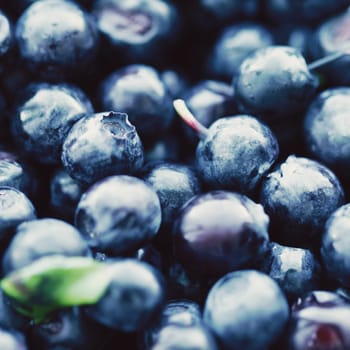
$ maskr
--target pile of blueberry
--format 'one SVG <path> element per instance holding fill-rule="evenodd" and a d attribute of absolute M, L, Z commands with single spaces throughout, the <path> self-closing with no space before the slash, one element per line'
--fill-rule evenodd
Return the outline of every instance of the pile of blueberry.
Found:
<path fill-rule="evenodd" d="M 0 0 L 0 350 L 350 350 L 350 0 L 189 0 Z"/>

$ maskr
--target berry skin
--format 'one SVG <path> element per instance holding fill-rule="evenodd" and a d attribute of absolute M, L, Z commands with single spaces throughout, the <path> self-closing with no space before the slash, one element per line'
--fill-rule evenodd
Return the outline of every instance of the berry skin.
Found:
<path fill-rule="evenodd" d="M 231 25 L 226 27 L 217 39 L 209 57 L 208 64 L 208 70 L 216 77 L 231 83 L 233 77 L 237 75 L 240 65 L 247 56 L 256 50 L 274 44 L 274 39 L 272 34 L 267 27 L 254 22 L 252 23 L 240 23 Z"/>
<path fill-rule="evenodd" d="M 61 220 L 50 218 L 42 218 L 23 222 L 18 226 L 11 242 L 4 254 L 2 263 L 4 273 L 6 274 L 25 266 L 38 259 L 45 256 L 59 254 L 69 256 L 91 256 L 90 249 L 78 230 L 73 226 Z"/>
<path fill-rule="evenodd" d="M 110 175 L 135 173 L 143 164 L 143 146 L 135 127 L 130 123 L 126 114 L 111 111 L 92 114 L 86 116 L 74 124 L 63 143 L 61 159 L 65 169 L 72 178 L 78 181 L 81 185 L 88 186 L 101 179 Z"/>
<path fill-rule="evenodd" d="M 54 215 L 58 218 L 71 222 L 75 221 L 74 220 L 74 216 L 76 207 L 84 190 L 80 184 L 70 176 L 65 170 L 60 168 L 61 169 L 56 170 L 51 179 L 50 184 L 50 204 L 52 215 Z"/>
<path fill-rule="evenodd" d="M 122 259 L 111 264 L 112 276 L 110 284 L 106 292 L 96 304 L 85 308 L 87 315 L 108 327 L 126 332 L 133 332 L 142 330 L 158 317 L 165 302 L 165 292 L 162 278 L 159 273 L 148 264 L 132 259 Z"/>
<path fill-rule="evenodd" d="M 95 23 L 84 10 L 79 7 L 75 2 L 67 0 L 45 0 L 33 2 L 21 15 L 16 25 L 16 38 L 18 43 L 20 54 L 32 70 L 39 74 L 43 78 L 55 81 L 61 81 L 64 79 L 71 78 L 82 72 L 87 65 L 94 59 L 97 51 L 98 39 L 98 33 Z"/>
<path fill-rule="evenodd" d="M 36 211 L 32 203 L 24 193 L 12 187 L 0 186 L 0 239 L 3 243 L 12 236 L 18 225 L 23 222 L 36 219 Z"/>
<path fill-rule="evenodd" d="M 35 83 L 28 86 L 22 94 L 21 99 L 16 110 L 16 114 L 12 120 L 12 132 L 14 140 L 25 155 L 31 157 L 40 163 L 58 165 L 60 161 L 61 150 L 63 142 L 73 124 L 86 114 L 93 114 L 93 108 L 90 101 L 80 89 L 75 86 L 67 84 L 59 84 Z"/>
<path fill-rule="evenodd" d="M 118 175 L 105 178 L 88 189 L 82 196 L 78 204 L 75 215 L 75 225 L 87 239 L 89 243 L 95 250 L 119 255 L 136 252 L 138 248 L 149 242 L 158 232 L 161 222 L 161 209 L 159 199 L 156 193 L 151 187 L 142 180 L 135 177 L 124 175 Z"/>
<path fill-rule="evenodd" d="M 350 139 L 350 132 L 348 127 L 349 123 L 348 113 L 350 112 L 350 88 L 346 87 L 330 88 L 325 90 L 316 97 L 308 108 L 304 121 L 304 136 L 307 149 L 312 155 L 331 168 L 335 170 L 342 178 L 350 169 L 350 153 L 348 146 Z"/>
<path fill-rule="evenodd" d="M 349 334 L 350 326 L 349 322 L 350 310 L 350 306 L 343 298 L 332 292 L 320 290 L 316 290 L 305 295 L 292 305 L 291 318 L 288 327 L 288 331 L 286 335 L 286 342 L 283 347 L 289 350 L 344 350 L 350 348 L 350 339 Z"/>
<path fill-rule="evenodd" d="M 347 288 L 350 288 L 350 255 L 349 251 L 350 243 L 348 232 L 350 225 L 350 204 L 345 204 L 336 210 L 335 210 L 326 222 L 322 237 L 321 254 L 323 262 L 329 278 L 336 281 Z"/>
<path fill-rule="evenodd" d="M 322 22 L 313 32 L 313 36 L 310 38 L 309 45 L 313 59 L 318 59 L 326 56 L 331 55 L 343 50 L 347 50 L 349 46 L 349 42 L 350 34 L 349 30 L 350 16 L 349 11 L 344 11 L 338 13 Z M 350 60 L 349 55 L 344 55 L 344 56 L 326 65 L 320 69 L 328 84 L 332 86 L 348 86 L 350 82 L 350 73 L 349 75 Z M 349 6 L 349 2 L 346 0 L 338 0 L 338 3 L 342 2 Z"/>
<path fill-rule="evenodd" d="M 278 283 L 288 299 L 293 301 L 307 293 L 320 287 L 321 279 L 321 266 L 316 257 L 311 251 L 306 249 L 293 247 L 283 246 L 276 243 L 272 242 L 268 253 L 263 261 L 261 270 L 266 273 Z"/>
<path fill-rule="evenodd" d="M 316 89 L 316 79 L 310 72 L 303 57 L 297 49 L 285 46 L 269 46 L 257 50 L 246 58 L 242 63 L 238 73 L 233 82 L 235 90 L 238 105 L 241 112 L 251 114 L 268 122 L 278 119 L 292 119 L 296 120 L 301 118 L 310 101 L 313 97 Z"/>
<path fill-rule="evenodd" d="M 204 322 L 211 328 L 218 340 L 220 345 L 220 349 L 229 350 L 237 349 L 254 350 L 266 350 L 270 348 L 273 343 L 277 341 L 283 330 L 288 320 L 289 314 L 289 309 L 287 301 L 283 293 L 275 281 L 268 276 L 260 272 L 253 270 L 244 270 L 229 273 L 218 280 L 209 292 L 204 307 Z"/>
<path fill-rule="evenodd" d="M 143 142 L 147 141 L 161 135 L 170 128 L 174 115 L 171 96 L 162 80 L 158 71 L 150 66 L 138 64 L 126 66 L 112 73 L 101 83 L 100 92 L 101 105 L 104 110 L 112 110 L 127 113 L 130 121 L 136 128 Z"/>
<path fill-rule="evenodd" d="M 302 247 L 312 247 L 315 243 L 318 248 L 319 246 L 324 224 L 333 211 L 343 204 L 344 200 L 344 192 L 341 184 L 333 172 L 325 166 L 318 162 L 308 158 L 292 156 L 289 156 L 285 161 L 281 163 L 271 172 L 266 177 L 262 183 L 260 195 L 260 201 L 271 220 L 270 230 L 271 236 L 276 242 L 287 245 Z"/>
<path fill-rule="evenodd" d="M 251 116 L 245 115 L 236 115 L 236 116 L 220 118 L 209 127 L 208 132 L 205 138 L 199 142 L 196 151 L 196 166 L 199 174 L 207 186 L 211 189 L 223 189 L 242 192 L 243 193 L 251 193 L 258 185 L 260 181 L 277 159 L 279 152 L 279 148 L 278 143 L 274 135 L 268 127 L 257 119 Z"/>
<path fill-rule="evenodd" d="M 12 330 L 0 329 L 0 348 L 5 350 L 25 350 L 29 349 L 26 344 L 26 340 L 25 339 L 24 334 L 17 332 Z"/>
<path fill-rule="evenodd" d="M 208 127 L 216 120 L 221 117 L 232 115 L 237 112 L 237 108 L 234 96 L 234 91 L 231 85 L 217 80 L 204 80 L 187 89 L 183 96 L 185 102 L 198 121 L 206 127 Z M 185 146 L 187 154 L 190 145 L 194 149 L 198 142 L 198 138 L 194 131 L 187 124 L 183 124 L 184 137 L 187 142 Z"/>
<path fill-rule="evenodd" d="M 181 207 L 190 199 L 195 195 L 200 193 L 201 186 L 198 176 L 192 168 L 186 165 L 166 162 L 159 162 L 161 163 L 152 164 L 152 163 L 145 167 L 143 179 L 152 186 L 152 188 L 156 191 L 161 203 L 162 211 L 162 226 L 168 228 L 171 226 Z"/>
<path fill-rule="evenodd" d="M 267 230 L 269 219 L 261 206 L 242 194 L 225 191 L 213 191 L 194 197 L 183 206 L 173 226 L 173 238 L 174 254 L 185 268 L 195 273 L 199 276 L 221 276 L 230 271 L 242 268 L 252 267 L 266 253 L 269 236 Z"/>
<path fill-rule="evenodd" d="M 111 65 L 115 66 L 116 59 L 125 64 L 136 63 L 141 62 L 151 64 L 156 64 L 166 55 L 169 48 L 169 44 L 173 42 L 178 32 L 179 20 L 176 8 L 170 2 L 161 0 L 96 0 L 93 5 L 93 14 L 100 32 L 105 42 L 106 56 L 111 61 Z"/>

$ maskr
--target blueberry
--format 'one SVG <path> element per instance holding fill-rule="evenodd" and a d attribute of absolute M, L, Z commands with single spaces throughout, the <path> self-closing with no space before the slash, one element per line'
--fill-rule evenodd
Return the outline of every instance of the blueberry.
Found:
<path fill-rule="evenodd" d="M 84 190 L 81 185 L 68 174 L 65 170 L 60 168 L 61 169 L 56 170 L 51 179 L 50 186 L 50 203 L 52 214 L 58 218 L 71 222 L 75 221 L 74 220 L 74 216 L 77 205 Z"/>
<path fill-rule="evenodd" d="M 320 93 L 314 100 L 309 107 L 305 116 L 304 123 L 304 136 L 307 149 L 311 154 L 325 164 L 333 169 L 342 177 L 350 170 L 350 150 L 348 150 L 348 142 L 350 139 L 350 132 L 348 132 L 347 124 L 348 122 L 347 113 L 350 109 L 350 104 L 349 100 L 350 94 L 350 88 L 346 87 L 336 87 L 327 89 Z"/>
<path fill-rule="evenodd" d="M 0 348 L 5 350 L 25 350 L 29 349 L 27 346 L 25 338 L 23 334 L 15 331 L 6 330 L 4 329 L 0 329 Z"/>
<path fill-rule="evenodd" d="M 195 195 L 199 194 L 201 189 L 199 178 L 193 169 L 186 165 L 174 163 L 161 162 L 154 164 L 149 164 L 144 170 L 143 178 L 156 192 L 160 200 L 162 212 L 162 226 L 168 229 L 170 228 L 180 208 L 190 199 Z"/>
<path fill-rule="evenodd" d="M 13 27 L 11 22 L 7 15 L 2 11 L 0 11 L 0 59 L 2 59 L 7 55 L 8 55 L 12 48 L 14 44 L 14 38 Z"/>
<path fill-rule="evenodd" d="M 5 241 L 11 237 L 18 225 L 23 222 L 31 220 L 36 219 L 36 211 L 32 203 L 24 193 L 12 187 L 0 186 L 0 238 L 4 244 Z"/>
<path fill-rule="evenodd" d="M 185 77 L 179 72 L 175 70 L 170 69 L 166 69 L 160 73 L 161 77 L 161 79 L 165 85 L 170 94 L 173 98 L 177 98 L 187 89 L 188 85 L 188 83 Z"/>
<path fill-rule="evenodd" d="M 261 264 L 263 265 L 261 269 L 277 282 L 283 291 L 290 300 L 295 300 L 307 293 L 320 287 L 321 279 L 321 266 L 316 257 L 311 251 L 306 249 L 293 247 L 283 246 L 276 243 L 271 243 L 269 253 Z"/>
<path fill-rule="evenodd" d="M 162 278 L 159 273 L 148 264 L 132 259 L 124 259 L 115 262 L 111 265 L 112 279 L 106 292 L 102 297 L 95 305 L 87 306 L 85 310 L 88 316 L 108 327 L 126 332 L 133 332 L 142 330 L 156 320 L 161 311 L 165 301 L 165 292 Z"/>
<path fill-rule="evenodd" d="M 67 0 L 43 0 L 34 2 L 22 13 L 16 25 L 16 37 L 20 53 L 31 69 L 40 74 L 42 78 L 58 81 L 65 79 L 71 79 L 79 73 L 81 74 L 84 70 L 92 61 L 97 53 L 98 37 L 98 33 L 95 23 L 83 9 L 78 6 L 75 2 Z"/>
<path fill-rule="evenodd" d="M 4 272 L 6 274 L 25 266 L 38 259 L 45 256 L 59 254 L 69 256 L 90 256 L 90 251 L 86 242 L 78 230 L 73 226 L 61 220 L 50 218 L 42 218 L 21 223 L 17 228 L 15 233 L 9 245 L 4 254 L 2 263 Z"/>
<path fill-rule="evenodd" d="M 231 85 L 224 82 L 216 80 L 203 80 L 187 89 L 183 96 L 183 98 L 188 107 L 195 116 L 198 121 L 206 127 L 208 127 L 219 118 L 235 114 L 237 111 L 237 107 L 235 102 L 234 91 Z M 188 153 L 190 147 L 195 148 L 198 142 L 194 131 L 187 124 L 183 124 L 184 138 L 187 142 L 184 146 L 185 150 L 184 152 Z"/>
<path fill-rule="evenodd" d="M 249 22 L 247 23 L 238 23 L 225 27 L 223 31 L 216 40 L 209 56 L 208 65 L 208 70 L 216 77 L 231 83 L 233 77 L 237 75 L 240 65 L 247 56 L 256 50 L 268 46 L 273 45 L 275 41 L 271 31 L 266 26 L 253 22 L 254 23 Z"/>
<path fill-rule="evenodd" d="M 342 186 L 338 179 L 332 171 L 317 161 L 303 157 L 289 156 L 285 161 L 279 164 L 276 168 L 266 176 L 261 186 L 260 201 L 270 218 L 271 222 L 270 229 L 271 237 L 279 243 L 293 246 L 312 247 L 315 243 L 318 248 L 319 246 L 324 224 L 333 211 L 343 204 L 344 200 L 344 194 Z"/>
<path fill-rule="evenodd" d="M 108 56 L 115 61 L 115 57 L 123 63 L 159 63 L 160 58 L 166 54 L 171 42 L 174 42 L 179 25 L 179 20 L 177 10 L 170 2 L 161 0 L 125 0 L 121 1 L 115 0 L 96 0 L 93 6 L 93 14 L 95 18 L 99 29 L 108 45 Z"/>
<path fill-rule="evenodd" d="M 193 349 L 200 350 L 218 350 L 215 339 L 210 331 L 206 327 L 198 325 L 192 326 L 168 325 L 160 330 L 157 341 L 150 349 L 153 350 L 176 349 L 177 350 L 189 350 Z"/>
<path fill-rule="evenodd" d="M 204 321 L 211 328 L 218 339 L 222 349 L 234 349 L 257 350 L 269 349 L 272 344 L 277 341 L 283 330 L 286 325 L 289 315 L 289 308 L 285 296 L 275 281 L 268 276 L 260 272 L 253 270 L 246 270 L 244 271 L 237 271 L 229 273 L 218 280 L 210 291 L 206 300 L 204 308 Z"/>
<path fill-rule="evenodd" d="M 350 345 L 349 330 L 350 325 L 348 321 L 350 313 L 350 306 L 342 298 L 331 292 L 317 290 L 307 294 L 292 306 L 291 319 L 288 328 L 287 338 L 287 343 L 284 348 L 288 348 L 288 350 L 321 349 L 331 349 L 337 350 L 348 349 Z"/>
<path fill-rule="evenodd" d="M 171 96 L 162 80 L 158 71 L 149 65 L 129 65 L 115 71 L 111 74 L 101 83 L 100 91 L 102 109 L 107 110 L 113 110 L 127 113 L 132 124 L 134 124 L 143 142 L 160 135 L 170 128 L 174 116 Z"/>
<path fill-rule="evenodd" d="M 349 11 L 344 11 L 334 16 L 329 18 L 318 26 L 314 31 L 310 41 L 310 51 L 314 59 L 320 58 L 348 49 L 350 34 L 349 30 L 350 16 Z M 344 56 L 326 65 L 319 70 L 323 73 L 327 84 L 338 86 L 348 86 L 350 82 L 350 75 L 348 72 L 350 65 L 350 60 L 349 55 L 344 55 Z M 345 1 L 349 5 L 349 1 Z"/>
<path fill-rule="evenodd" d="M 134 252 L 144 244 L 149 242 L 157 233 L 161 223 L 161 209 L 159 199 L 156 193 L 151 187 L 142 180 L 132 176 L 122 175 L 116 175 L 104 179 L 89 188 L 82 196 L 78 204 L 75 215 L 75 224 L 82 233 L 88 240 L 90 245 L 98 251 L 107 252 L 117 255 Z"/>
<path fill-rule="evenodd" d="M 188 326 L 195 326 L 202 323 L 202 317 L 200 307 L 198 304 L 192 301 L 184 299 L 177 300 L 171 300 L 166 303 L 158 320 L 152 326 L 145 330 L 143 337 L 143 344 L 146 349 L 151 348 L 156 341 L 162 328 L 166 327 L 170 325 L 181 326 L 185 327 Z"/>
<path fill-rule="evenodd" d="M 38 187 L 38 179 L 37 174 L 32 165 L 27 163 L 28 161 L 23 160 L 19 155 L 13 152 L 5 151 L 0 151 L 0 186 L 7 186 L 15 188 L 24 193 L 30 198 L 35 198 L 37 193 Z"/>
<path fill-rule="evenodd" d="M 268 126 L 254 117 L 249 115 L 237 115 L 230 117 L 224 117 L 217 120 L 209 127 L 208 132 L 205 138 L 199 142 L 196 151 L 196 166 L 199 173 L 205 184 L 211 189 L 224 189 L 242 192 L 246 194 L 252 192 L 258 185 L 263 177 L 269 170 L 276 160 L 279 154 L 279 145 L 274 135 Z"/>
<path fill-rule="evenodd" d="M 234 84 L 237 101 L 241 112 L 251 114 L 270 122 L 277 119 L 288 119 L 293 118 L 293 120 L 301 119 L 305 110 L 313 97 L 316 89 L 316 79 L 310 72 L 304 59 L 300 52 L 295 48 L 284 46 L 270 46 L 256 50 L 246 58 L 241 64 L 237 75 L 234 79 Z"/>
<path fill-rule="evenodd" d="M 350 204 L 344 204 L 332 213 L 326 222 L 322 238 L 321 254 L 325 268 L 330 279 L 335 280 L 342 285 L 348 288 L 350 287 L 350 275 L 349 271 L 350 265 L 350 258 L 349 249 L 350 241 L 347 233 L 350 226 Z"/>
<path fill-rule="evenodd" d="M 61 148 L 64 140 L 73 124 L 86 114 L 94 113 L 91 103 L 82 91 L 76 86 L 64 84 L 58 84 L 34 83 L 27 87 L 23 93 L 16 109 L 16 113 L 12 120 L 12 133 L 15 142 L 26 155 L 31 157 L 40 163 L 49 164 L 60 164 Z"/>
<path fill-rule="evenodd" d="M 135 127 L 129 121 L 126 113 L 112 112 L 102 112 L 88 115 L 76 122 L 69 132 L 63 143 L 61 159 L 65 169 L 71 177 L 80 183 L 85 186 L 91 185 L 98 180 L 110 175 L 121 174 L 132 174 L 139 170 L 143 164 L 143 146 Z"/>
<path fill-rule="evenodd" d="M 195 196 L 183 206 L 173 225 L 174 254 L 187 270 L 194 271 L 197 275 L 218 277 L 230 271 L 239 269 L 252 267 L 266 252 L 269 237 L 267 229 L 269 220 L 261 205 L 257 204 L 246 196 L 238 193 L 223 191 L 215 191 Z"/>

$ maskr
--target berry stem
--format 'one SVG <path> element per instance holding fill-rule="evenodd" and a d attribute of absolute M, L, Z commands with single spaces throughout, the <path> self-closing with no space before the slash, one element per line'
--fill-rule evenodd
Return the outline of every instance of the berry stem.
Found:
<path fill-rule="evenodd" d="M 202 140 L 206 138 L 208 133 L 208 129 L 202 124 L 198 121 L 188 108 L 184 100 L 180 99 L 175 99 L 173 103 L 174 108 L 178 114 L 185 122 L 188 125 L 197 133 L 199 138 Z"/>
<path fill-rule="evenodd" d="M 314 70 L 327 64 L 337 60 L 341 58 L 346 55 L 349 55 L 349 53 L 346 49 L 350 49 L 348 47 L 345 49 L 326 56 L 322 58 L 316 60 L 308 64 L 308 69 L 310 70 Z"/>

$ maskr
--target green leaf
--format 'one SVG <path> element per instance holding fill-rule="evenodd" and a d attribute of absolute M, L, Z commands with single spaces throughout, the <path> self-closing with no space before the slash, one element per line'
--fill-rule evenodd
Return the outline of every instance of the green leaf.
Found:
<path fill-rule="evenodd" d="M 41 258 L 28 266 L 22 268 L 11 273 L 1 280 L 0 285 L 6 295 L 10 297 L 15 303 L 17 311 L 32 318 L 35 322 L 40 322 L 46 318 L 51 312 L 60 308 L 88 304 L 93 304 L 99 301 L 107 289 L 111 279 L 111 265 L 85 257 L 68 257 L 55 255 Z"/>

